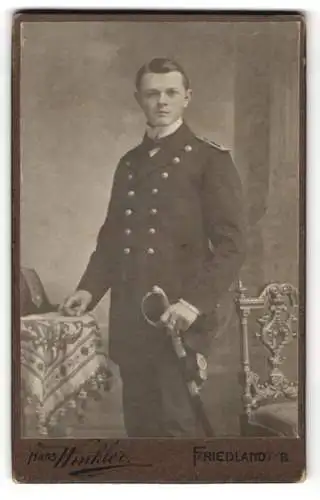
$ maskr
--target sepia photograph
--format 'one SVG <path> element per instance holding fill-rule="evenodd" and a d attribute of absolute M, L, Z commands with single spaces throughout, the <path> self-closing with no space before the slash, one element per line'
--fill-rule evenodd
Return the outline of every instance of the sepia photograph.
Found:
<path fill-rule="evenodd" d="M 14 60 L 18 66 L 14 79 L 16 114 L 13 161 L 15 194 L 15 284 L 16 324 L 13 366 L 15 401 L 13 420 L 20 443 L 35 442 L 25 462 L 37 467 L 49 441 L 56 471 L 63 462 L 79 466 L 89 463 L 74 450 L 71 458 L 55 442 L 112 442 L 112 450 L 124 441 L 151 447 L 153 442 L 192 442 L 191 466 L 210 469 L 210 462 L 241 462 L 235 449 L 219 447 L 221 460 L 207 443 L 234 439 L 252 442 L 252 453 L 246 462 L 263 462 L 256 442 L 300 441 L 304 439 L 304 318 L 304 178 L 303 69 L 304 34 L 302 16 L 189 15 L 125 14 L 23 14 L 15 20 L 18 46 Z M 274 469 L 289 456 L 284 448 L 279 462 L 273 461 Z"/>

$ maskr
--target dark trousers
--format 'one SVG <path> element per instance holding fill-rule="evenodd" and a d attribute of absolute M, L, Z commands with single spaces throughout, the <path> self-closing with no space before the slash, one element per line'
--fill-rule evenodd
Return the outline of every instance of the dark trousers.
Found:
<path fill-rule="evenodd" d="M 190 402 L 190 397 L 175 354 L 170 344 L 158 350 L 157 356 L 137 356 L 134 363 L 120 365 L 120 370 L 123 387 L 123 409 L 125 426 L 128 437 L 203 437 L 203 432 Z"/>

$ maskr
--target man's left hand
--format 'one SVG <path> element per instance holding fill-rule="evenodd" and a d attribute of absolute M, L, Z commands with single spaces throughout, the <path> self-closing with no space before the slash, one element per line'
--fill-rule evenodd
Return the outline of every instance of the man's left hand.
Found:
<path fill-rule="evenodd" d="M 196 310 L 181 302 L 176 302 L 178 303 L 173 304 L 162 314 L 161 319 L 162 323 L 166 326 L 171 330 L 187 331 L 188 329 L 196 319 L 199 314 Z"/>

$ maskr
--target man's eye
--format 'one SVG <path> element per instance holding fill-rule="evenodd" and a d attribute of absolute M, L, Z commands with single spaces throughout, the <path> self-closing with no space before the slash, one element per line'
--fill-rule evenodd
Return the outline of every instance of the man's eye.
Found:
<path fill-rule="evenodd" d="M 167 95 L 171 97 L 175 96 L 178 92 L 176 92 L 178 91 L 174 89 L 170 89 L 167 91 Z"/>
<path fill-rule="evenodd" d="M 159 94 L 155 91 L 150 91 L 146 93 L 146 96 L 149 97 L 155 97 Z"/>

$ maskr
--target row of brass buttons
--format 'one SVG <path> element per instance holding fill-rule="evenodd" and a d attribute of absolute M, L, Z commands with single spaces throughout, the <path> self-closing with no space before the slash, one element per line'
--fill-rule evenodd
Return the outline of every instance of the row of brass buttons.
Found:
<path fill-rule="evenodd" d="M 128 192 L 128 196 L 131 197 L 135 196 L 135 191 L 131 190 L 129 191 Z M 151 194 L 158 194 L 159 191 L 158 188 L 153 188 L 151 192 L 153 193 Z"/>
<path fill-rule="evenodd" d="M 124 215 L 129 216 L 133 214 L 133 209 L 126 209 Z M 159 211 L 155 208 L 151 208 L 149 212 L 152 215 L 156 215 Z M 156 251 L 151 247 L 146 250 L 149 255 L 153 255 Z M 181 160 L 179 157 L 174 157 L 172 161 L 175 164 L 179 164 Z M 164 179 L 168 179 L 169 175 L 168 172 L 162 172 L 161 177 Z M 135 196 L 135 190 L 128 190 L 128 196 L 131 197 Z M 125 228 L 125 235 L 130 235 L 133 231 L 129 228 Z M 124 248 L 124 253 L 127 255 L 131 253 L 131 249 L 128 247 Z M 190 152 L 193 148 L 189 145 L 184 146 L 185 151 Z M 149 234 L 156 234 L 156 229 L 154 228 L 149 228 Z M 157 194 L 159 190 L 156 188 L 152 188 L 152 194 Z M 133 173 L 128 173 L 128 179 L 131 180 L 133 179 Z M 130 162 L 127 162 L 128 167 L 130 164 Z"/>
<path fill-rule="evenodd" d="M 155 254 L 155 250 L 151 247 L 147 249 L 147 254 L 151 255 Z M 124 248 L 124 254 L 128 255 L 129 254 L 131 253 L 131 249 L 129 247 L 125 247 L 127 248 Z"/>
<path fill-rule="evenodd" d="M 129 216 L 133 214 L 133 210 L 131 209 L 126 209 L 125 212 L 125 216 Z M 147 249 L 147 253 L 152 256 L 155 252 L 155 250 L 151 247 Z M 152 215 L 156 215 L 158 211 L 155 207 L 150 209 L 150 214 Z M 127 255 L 131 253 L 131 249 L 129 247 L 125 247 L 127 248 L 124 248 L 124 254 Z M 153 228 L 149 228 L 148 233 L 150 234 L 154 234 L 156 233 L 156 229 L 152 227 Z M 130 235 L 132 232 L 131 228 L 126 228 L 124 232 L 125 232 L 126 235 Z M 157 194 L 159 189 L 155 188 L 152 190 L 153 194 Z"/>
<path fill-rule="evenodd" d="M 154 234 L 156 233 L 156 229 L 154 228 L 149 228 L 148 230 L 149 234 Z M 126 235 L 130 235 L 132 232 L 132 231 L 130 228 L 126 228 L 124 232 L 125 232 Z"/>
<path fill-rule="evenodd" d="M 169 175 L 168 172 L 165 171 L 161 173 L 161 177 L 164 179 L 168 179 Z M 133 179 L 133 174 L 129 173 L 128 175 L 128 179 L 131 180 Z M 129 191 L 128 195 L 129 193 L 133 193 L 131 194 L 134 195 L 134 191 Z"/>
<path fill-rule="evenodd" d="M 158 212 L 159 211 L 155 208 L 151 208 L 149 212 L 152 215 L 156 215 Z M 128 216 L 129 216 L 133 214 L 133 210 L 131 209 L 126 209 L 125 211 L 125 215 Z"/>

